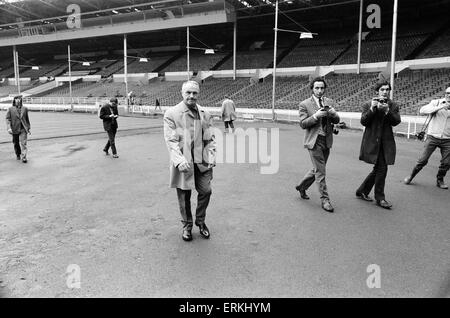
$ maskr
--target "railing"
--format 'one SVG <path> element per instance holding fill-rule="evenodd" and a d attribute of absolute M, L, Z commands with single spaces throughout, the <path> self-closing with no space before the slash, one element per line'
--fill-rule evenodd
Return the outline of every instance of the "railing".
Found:
<path fill-rule="evenodd" d="M 67 112 L 71 111 L 76 112 L 97 113 L 99 107 L 110 100 L 107 98 L 101 98 L 75 97 L 71 109 L 70 98 L 64 97 L 53 97 L 32 98 L 28 97 L 24 99 L 24 103 L 30 110 L 41 111 Z M 393 128 L 395 134 L 411 138 L 422 129 L 426 116 L 402 116 L 402 122 L 397 126 Z M 119 97 L 119 106 L 125 114 L 132 115 L 149 115 L 162 114 L 171 106 L 163 106 L 156 108 L 156 105 L 133 105 L 127 107 L 125 99 Z M 266 109 L 242 108 L 237 108 L 236 112 L 239 120 L 245 120 L 249 121 L 256 120 L 272 121 L 272 109 Z M 338 112 L 342 123 L 344 121 L 346 128 L 362 130 L 364 129 L 360 122 L 360 118 L 361 114 L 356 112 Z M 276 121 L 298 123 L 299 119 L 298 110 L 292 110 L 276 109 Z M 220 107 L 204 107 L 214 116 L 217 118 L 216 125 L 221 119 Z M 0 109 L 5 110 L 10 107 L 10 103 L 5 104 L 0 104 Z"/>

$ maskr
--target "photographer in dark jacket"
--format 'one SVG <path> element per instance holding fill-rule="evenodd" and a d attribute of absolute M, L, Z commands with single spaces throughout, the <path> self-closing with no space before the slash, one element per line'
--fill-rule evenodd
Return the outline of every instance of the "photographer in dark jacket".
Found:
<path fill-rule="evenodd" d="M 387 175 L 388 165 L 393 165 L 395 161 L 396 151 L 396 147 L 392 127 L 398 125 L 401 121 L 398 104 L 389 99 L 389 94 L 391 90 L 391 86 L 387 80 L 376 84 L 375 89 L 378 93 L 378 97 L 366 102 L 362 107 L 361 123 L 365 128 L 362 140 L 359 159 L 375 166 L 371 172 L 356 191 L 356 196 L 366 201 L 374 201 L 368 195 L 375 185 L 375 191 L 374 189 L 376 204 L 384 209 L 390 209 L 393 205 L 385 200 L 385 195 L 384 191 L 385 185 L 385 180 Z"/>
<path fill-rule="evenodd" d="M 118 127 L 117 119 L 118 117 L 118 110 L 117 106 L 118 102 L 117 98 L 111 98 L 109 103 L 105 103 L 100 110 L 100 117 L 103 121 L 104 128 L 108 135 L 108 141 L 105 146 L 103 150 L 107 156 L 109 153 L 110 146 L 113 154 L 113 158 L 118 158 L 115 143 L 115 137 Z"/>

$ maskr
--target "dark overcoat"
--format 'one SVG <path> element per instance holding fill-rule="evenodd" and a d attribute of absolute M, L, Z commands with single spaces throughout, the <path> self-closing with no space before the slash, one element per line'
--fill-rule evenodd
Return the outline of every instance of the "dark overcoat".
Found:
<path fill-rule="evenodd" d="M 117 130 L 118 128 L 117 118 L 113 118 L 109 117 L 111 114 L 118 115 L 118 110 L 117 106 L 112 106 L 111 104 L 107 103 L 101 107 L 100 112 L 100 116 L 99 116 L 103 121 L 104 130 L 107 131 L 113 130 Z"/>
<path fill-rule="evenodd" d="M 381 144 L 382 144 L 385 158 L 387 165 L 392 165 L 395 163 L 396 149 L 396 145 L 393 133 L 392 127 L 397 126 L 401 121 L 398 104 L 388 99 L 389 110 L 386 114 L 376 109 L 373 111 L 370 109 L 371 105 L 371 101 L 366 102 L 362 107 L 361 123 L 365 128 L 361 144 L 359 159 L 371 164 L 376 164 Z"/>

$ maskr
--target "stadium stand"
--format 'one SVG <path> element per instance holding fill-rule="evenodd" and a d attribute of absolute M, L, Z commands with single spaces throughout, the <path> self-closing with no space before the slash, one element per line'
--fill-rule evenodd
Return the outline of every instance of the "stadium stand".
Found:
<path fill-rule="evenodd" d="M 266 50 L 244 51 L 238 51 L 236 55 L 236 69 L 246 69 L 267 68 L 273 61 L 273 50 Z M 219 67 L 219 70 L 226 70 L 233 69 L 233 59 L 229 59 Z"/>
<path fill-rule="evenodd" d="M 29 68 L 22 72 L 20 74 L 21 77 L 30 77 L 34 79 L 45 76 L 56 76 L 62 73 L 65 69 L 66 68 L 68 68 L 68 64 L 63 62 L 64 61 L 49 61 L 51 62 L 40 63 L 38 64 L 39 68 L 39 70 L 34 70 L 30 68 Z"/>
<path fill-rule="evenodd" d="M 148 73 L 153 72 L 170 59 L 173 55 L 173 53 L 171 54 L 168 53 L 161 56 L 162 55 L 152 55 L 146 58 L 148 58 L 148 62 L 141 62 L 137 59 L 132 60 L 128 65 L 127 70 L 128 73 Z"/>
<path fill-rule="evenodd" d="M 424 52 L 419 55 L 418 58 L 424 58 L 441 57 L 450 56 L 450 45 L 449 47 L 450 39 L 450 26 L 436 38 L 424 51 Z"/>
<path fill-rule="evenodd" d="M 0 97 L 3 97 L 8 96 L 13 94 L 17 94 L 17 86 L 13 85 L 0 85 Z M 22 85 L 21 87 L 21 91 L 24 91 L 33 87 L 33 85 Z"/>
<path fill-rule="evenodd" d="M 224 53 L 207 54 L 203 54 L 203 52 L 191 52 L 194 50 L 191 50 L 190 55 L 189 67 L 191 71 L 203 71 L 210 70 L 218 63 L 228 55 Z M 179 58 L 162 70 L 165 72 L 174 72 L 185 71 L 187 68 L 187 55 L 184 55 Z"/>

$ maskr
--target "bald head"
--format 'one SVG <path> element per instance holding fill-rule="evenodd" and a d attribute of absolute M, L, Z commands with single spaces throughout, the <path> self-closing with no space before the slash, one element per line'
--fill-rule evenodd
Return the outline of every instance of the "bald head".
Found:
<path fill-rule="evenodd" d="M 182 93 L 189 89 L 190 90 L 192 91 L 193 90 L 199 93 L 199 89 L 200 90 L 198 82 L 190 80 L 185 82 L 182 85 Z"/>
<path fill-rule="evenodd" d="M 182 91 L 183 101 L 188 107 L 192 107 L 196 106 L 199 90 L 199 85 L 197 82 L 193 81 L 187 81 L 183 83 L 182 87 Z"/>

